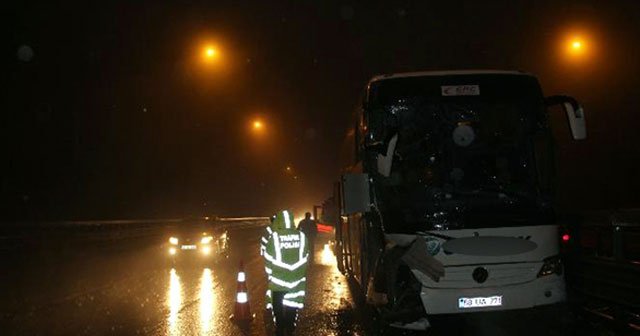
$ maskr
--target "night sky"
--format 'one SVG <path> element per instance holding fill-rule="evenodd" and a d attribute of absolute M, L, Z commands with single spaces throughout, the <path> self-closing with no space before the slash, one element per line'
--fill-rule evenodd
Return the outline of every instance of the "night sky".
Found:
<path fill-rule="evenodd" d="M 570 142 L 565 117 L 557 112 L 553 117 L 557 139 L 559 180 L 558 203 L 562 210 L 637 207 L 640 200 L 640 118 L 640 1 L 359 1 L 184 1 L 180 4 L 155 1 L 15 2 L 4 11 L 9 37 L 5 41 L 6 72 L 0 124 L 2 164 L 0 180 L 0 220 L 124 218 L 160 218 L 209 215 L 265 215 L 285 207 L 301 211 L 329 197 L 342 165 L 339 159 L 348 126 L 368 79 L 375 74 L 423 70 L 482 68 L 523 70 L 538 75 L 546 95 L 562 93 L 574 95 L 585 106 L 589 139 L 579 143 Z M 589 57 L 576 62 L 562 53 L 567 36 L 578 33 L 584 38 Z M 214 44 L 221 56 L 217 64 L 203 64 L 199 56 L 206 43 Z M 266 124 L 261 135 L 251 131 L 251 122 L 257 117 Z"/>

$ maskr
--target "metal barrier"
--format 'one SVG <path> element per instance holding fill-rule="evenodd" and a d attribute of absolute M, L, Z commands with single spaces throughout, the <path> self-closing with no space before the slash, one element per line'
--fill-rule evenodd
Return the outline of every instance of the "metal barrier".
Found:
<path fill-rule="evenodd" d="M 244 217 L 240 218 L 217 218 L 218 225 L 215 226 L 226 229 L 243 229 L 257 227 L 263 227 L 269 225 L 270 221 L 269 217 Z"/>
<path fill-rule="evenodd" d="M 574 300 L 585 310 L 596 315 L 623 325 L 640 330 L 640 243 L 640 209 L 629 209 L 610 212 L 593 212 L 584 214 L 568 227 L 571 233 L 571 241 L 566 255 L 568 288 L 572 291 Z"/>
<path fill-rule="evenodd" d="M 583 257 L 592 257 L 610 261 L 616 261 L 622 263 L 636 263 L 640 264 L 640 209 L 631 209 L 612 212 L 593 212 L 584 214 L 574 223 L 569 226 L 573 239 L 572 248 L 576 255 Z"/>
<path fill-rule="evenodd" d="M 6 223 L 0 223 L 0 252 L 13 251 L 28 248 L 53 248 L 73 244 L 90 245 L 98 247 L 114 246 L 116 242 L 120 245 L 126 241 L 139 241 L 143 239 L 154 239 L 167 234 L 173 229 L 180 225 L 207 224 L 215 229 L 230 230 L 256 228 L 269 225 L 269 217 L 215 218 L 201 217 L 203 218 L 175 219 L 114 220 L 95 220 L 73 221 Z"/>

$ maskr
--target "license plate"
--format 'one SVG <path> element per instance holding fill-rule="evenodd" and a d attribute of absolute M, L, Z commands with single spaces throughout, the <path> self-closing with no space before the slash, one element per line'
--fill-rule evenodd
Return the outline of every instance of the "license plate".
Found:
<path fill-rule="evenodd" d="M 197 246 L 195 245 L 182 245 L 181 248 L 183 250 L 193 250 L 197 249 Z"/>
<path fill-rule="evenodd" d="M 502 296 L 491 296 L 489 297 L 477 297 L 467 298 L 463 297 L 458 299 L 458 308 L 470 308 L 487 307 L 502 306 Z"/>

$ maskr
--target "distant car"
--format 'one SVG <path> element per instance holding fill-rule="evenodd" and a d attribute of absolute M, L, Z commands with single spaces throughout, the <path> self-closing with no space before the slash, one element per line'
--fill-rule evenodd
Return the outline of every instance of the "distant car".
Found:
<path fill-rule="evenodd" d="M 187 225 L 174 228 L 171 233 L 166 242 L 168 256 L 173 263 L 184 260 L 199 261 L 205 262 L 212 261 L 222 257 L 226 257 L 228 253 L 228 234 L 226 230 L 215 230 L 209 225 Z"/>

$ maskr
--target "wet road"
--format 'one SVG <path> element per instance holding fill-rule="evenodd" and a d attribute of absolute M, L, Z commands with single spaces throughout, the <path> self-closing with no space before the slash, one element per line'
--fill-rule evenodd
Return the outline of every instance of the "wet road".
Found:
<path fill-rule="evenodd" d="M 263 314 L 266 280 L 262 258 L 259 254 L 259 239 L 262 228 L 229 230 L 230 244 L 230 256 L 213 261 L 172 264 L 168 262 L 164 236 L 129 242 L 126 247 L 116 249 L 100 248 L 93 249 L 68 243 L 59 244 L 54 248 L 29 250 L 19 255 L 3 256 L 6 272 L 0 273 L 0 330 L 6 335 L 266 335 Z M 296 331 L 296 335 L 357 335 L 398 334 L 397 330 L 381 331 L 370 312 L 356 307 L 345 277 L 336 269 L 335 258 L 329 250 L 322 247 L 329 237 L 325 236 L 316 245 L 315 262 L 308 272 L 307 298 Z M 567 330 L 546 325 L 547 316 L 526 311 L 501 314 L 480 314 L 433 319 L 434 328 L 426 335 L 559 335 L 568 334 Z M 248 329 L 241 329 L 229 319 L 235 304 L 238 271 L 240 261 L 244 261 L 251 311 L 256 315 Z M 585 323 L 580 328 L 569 330 L 571 334 L 597 335 L 601 334 Z"/>
<path fill-rule="evenodd" d="M 228 257 L 206 262 L 182 262 L 175 265 L 168 263 L 166 251 L 160 239 L 117 251 L 71 249 L 64 252 L 49 251 L 23 257 L 18 264 L 9 266 L 10 271 L 0 276 L 2 283 L 0 311 L 0 328 L 4 334 L 53 335 L 80 334 L 201 335 L 266 335 L 263 319 L 264 295 L 266 289 L 263 258 L 259 255 L 259 239 L 262 228 L 230 230 L 230 253 Z M 323 244 L 317 244 L 316 263 L 309 271 L 308 298 L 298 326 L 298 334 L 347 335 L 358 333 L 358 323 L 354 316 L 353 302 L 346 282 L 335 266 L 335 258 L 328 250 L 323 252 Z M 238 268 L 241 260 L 244 262 L 251 309 L 255 316 L 249 330 L 242 330 L 228 319 L 233 312 L 236 294 Z"/>

